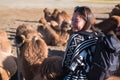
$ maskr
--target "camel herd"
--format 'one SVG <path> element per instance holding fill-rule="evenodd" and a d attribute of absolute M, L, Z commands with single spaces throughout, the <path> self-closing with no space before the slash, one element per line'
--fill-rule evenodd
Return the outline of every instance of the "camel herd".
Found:
<path fill-rule="evenodd" d="M 67 12 L 63 11 L 60 12 L 58 9 L 54 9 L 53 13 L 52 14 L 48 8 L 46 8 L 42 11 L 44 12 L 44 17 L 39 20 L 39 22 L 43 24 L 43 25 L 38 26 L 38 30 L 37 28 L 38 32 L 40 32 L 43 36 L 43 38 L 48 45 L 56 46 L 65 45 L 69 37 L 68 29 L 69 30 L 71 29 L 70 25 L 71 27 L 70 23 L 71 25 L 71 19 L 69 15 L 68 16 Z"/>
<path fill-rule="evenodd" d="M 26 79 L 24 80 L 61 80 L 62 76 L 64 75 L 63 73 L 61 64 L 63 57 L 59 56 L 51 55 L 47 54 L 49 53 L 48 49 L 48 45 L 55 46 L 66 46 L 66 43 L 71 33 L 71 19 L 67 12 L 56 9 L 51 13 L 49 9 L 47 8 L 46 7 L 43 11 L 44 13 L 44 17 L 42 17 L 39 21 L 40 25 L 35 29 L 28 24 L 22 24 L 18 26 L 16 30 L 15 41 L 16 46 L 18 50 L 18 54 L 17 57 L 15 56 L 11 53 L 12 47 L 12 46 L 9 41 L 7 34 L 5 31 L 0 30 L 0 57 L 1 55 L 0 62 L 0 80 L 11 80 L 12 76 L 16 75 L 19 70 L 19 74 L 22 74 L 23 78 L 22 78 L 22 76 L 20 80 Z M 101 22 L 95 24 L 95 27 L 103 30 L 103 32 L 113 34 L 117 36 L 120 41 L 120 4 L 119 4 L 115 6 L 115 7 L 110 13 L 110 14 L 109 18 L 106 19 Z M 106 80 L 120 80 L 120 77 L 114 76 Z M 19 64 L 19 69 L 18 66 L 18 62 Z M 120 76 L 120 71 L 119 74 Z"/>

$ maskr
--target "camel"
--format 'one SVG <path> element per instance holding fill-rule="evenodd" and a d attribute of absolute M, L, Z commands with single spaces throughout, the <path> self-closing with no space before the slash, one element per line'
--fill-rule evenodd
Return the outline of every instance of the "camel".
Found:
<path fill-rule="evenodd" d="M 115 35 L 116 35 L 119 40 L 120 40 L 120 31 L 119 33 L 120 25 L 120 16 L 111 16 L 111 17 L 99 23 L 95 24 L 95 27 L 100 29 L 105 33 L 111 33 L 109 32 L 113 31 Z"/>
<path fill-rule="evenodd" d="M 0 59 L 0 79 L 3 80 L 8 80 L 16 73 L 17 69 L 16 58 L 11 52 L 12 48 L 11 50 L 12 47 L 8 39 L 7 33 L 4 31 L 0 30 L 0 54 L 1 58 Z"/>
<path fill-rule="evenodd" d="M 119 27 L 119 22 L 120 22 L 119 18 L 120 18 L 119 16 L 113 16 L 109 18 L 102 21 L 102 22 L 95 24 L 95 27 L 100 29 L 104 32 L 107 33 L 112 30 L 115 31 L 116 28 Z M 108 23 L 109 23 L 109 24 L 108 25 Z"/>
<path fill-rule="evenodd" d="M 42 11 L 44 12 L 44 16 L 45 20 L 51 24 L 52 26 L 52 24 L 56 24 L 57 26 L 58 27 L 54 26 L 53 27 L 60 29 L 61 29 L 61 26 L 63 21 L 70 25 L 71 25 L 71 19 L 69 15 L 68 15 L 66 11 L 64 11 L 64 10 L 60 12 L 61 11 L 56 8 L 54 10 L 52 14 L 48 8 L 46 8 Z M 41 21 L 42 17 L 39 21 L 41 24 L 42 22 Z M 44 22 L 43 23 L 44 25 Z"/>
<path fill-rule="evenodd" d="M 39 63 L 40 65 L 44 59 L 47 58 L 48 49 L 47 46 L 44 41 L 41 37 L 30 25 L 23 24 L 19 26 L 18 27 L 16 31 L 16 37 L 15 35 L 16 43 L 16 44 L 19 48 L 20 52 L 18 57 L 20 61 L 20 63 L 21 71 L 26 80 L 30 80 L 33 79 L 33 75 L 34 76 L 36 72 L 38 67 L 40 67 Z"/>
<path fill-rule="evenodd" d="M 38 26 L 38 30 L 37 28 L 38 32 L 39 32 L 43 35 L 43 39 L 44 39 L 47 45 L 51 45 L 56 46 L 60 40 L 59 35 L 57 35 L 55 31 L 48 25 L 42 25 Z"/>
<path fill-rule="evenodd" d="M 22 24 L 21 26 L 20 24 L 16 30 L 16 36 L 18 35 L 18 36 L 24 33 L 24 32 L 31 31 L 35 32 L 36 34 L 36 31 L 28 24 Z M 19 40 L 15 40 L 16 41 L 18 42 L 16 42 L 17 46 L 19 46 L 21 42 L 20 38 Z M 39 32 L 39 36 L 42 37 L 42 36 Z M 18 37 L 14 38 L 16 39 Z"/>
<path fill-rule="evenodd" d="M 60 28 L 63 22 L 63 21 L 70 25 L 71 25 L 71 19 L 69 15 L 68 15 L 66 11 L 62 10 L 61 12 L 56 8 L 55 8 L 51 16 L 52 20 L 57 22 L 58 24 L 58 28 Z"/>
<path fill-rule="evenodd" d="M 27 29 L 23 28 L 23 31 L 19 31 L 21 32 L 20 33 L 16 32 L 16 44 L 19 45 L 18 47 L 20 51 L 20 53 L 18 57 L 19 57 L 20 65 L 21 68 L 20 68 L 23 75 L 25 79 L 26 80 L 51 80 L 47 78 L 50 78 L 46 76 L 52 75 L 51 76 L 52 80 L 58 76 L 58 74 L 59 76 L 58 71 L 63 68 L 58 69 L 58 68 L 54 70 L 57 71 L 56 76 L 52 78 L 52 76 L 53 76 L 55 75 L 50 73 L 52 73 L 54 69 L 51 68 L 53 67 L 49 67 L 52 66 L 56 67 L 54 66 L 60 65 L 60 61 L 62 61 L 62 59 L 57 57 L 56 58 L 52 57 L 49 58 L 48 55 L 48 49 L 47 45 L 39 34 L 36 30 L 29 28 L 26 24 Z M 21 26 L 18 26 L 17 30 L 18 32 L 20 28 L 21 30 L 21 27 L 23 27 L 23 25 L 19 25 Z M 48 67 L 44 67 L 46 63 L 47 66 L 49 62 L 51 65 Z M 46 70 L 51 71 L 52 72 L 48 73 L 45 72 Z M 57 65 L 52 65 L 52 64 L 56 64 Z M 47 69 L 45 70 L 43 69 Z M 25 25 L 24 26 L 25 28 Z M 58 62 L 55 62 L 56 61 Z"/>
<path fill-rule="evenodd" d="M 41 20 L 41 22 L 46 24 L 38 26 L 37 31 L 38 29 L 38 33 L 39 31 L 43 36 L 43 38 L 48 45 L 57 46 L 65 45 L 69 37 L 69 33 L 67 32 L 71 27 L 65 22 L 62 23 L 61 28 L 62 29 L 59 29 L 55 27 L 54 28 L 50 25 L 49 25 L 45 19 Z"/>

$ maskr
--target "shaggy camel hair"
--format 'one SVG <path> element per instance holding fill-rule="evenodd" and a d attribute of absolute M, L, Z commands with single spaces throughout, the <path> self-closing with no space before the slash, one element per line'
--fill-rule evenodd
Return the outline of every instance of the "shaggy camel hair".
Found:
<path fill-rule="evenodd" d="M 28 24 L 21 24 L 23 25 L 19 25 L 19 26 L 16 30 L 16 35 L 20 35 L 27 31 L 28 30 L 35 30 Z"/>
<path fill-rule="evenodd" d="M 20 68 L 22 73 L 26 80 L 32 80 L 33 78 L 36 74 L 40 65 L 45 58 L 47 58 L 48 52 L 48 48 L 46 44 L 37 31 L 33 29 L 30 25 L 23 24 L 23 25 L 18 26 L 15 39 L 16 39 L 16 44 L 20 46 L 17 47 L 19 47 L 20 53 L 18 57 L 20 62 Z"/>
<path fill-rule="evenodd" d="M 31 29 L 29 30 L 29 28 L 27 30 L 25 30 L 21 33 L 19 35 L 16 35 L 16 39 L 17 41 L 16 42 L 19 42 L 18 44 L 21 44 L 19 47 L 19 50 L 20 50 L 19 59 L 20 60 L 20 66 L 21 68 L 20 69 L 21 69 L 21 72 L 22 72 L 23 76 L 25 77 L 26 80 L 50 80 L 50 79 L 47 79 L 51 77 L 52 78 L 52 80 L 55 80 L 53 79 L 54 78 L 58 77 L 59 75 L 58 72 L 60 69 L 58 69 L 59 67 L 57 65 L 59 64 L 59 65 L 61 65 L 61 61 L 63 60 L 60 58 L 57 57 L 56 58 L 53 57 L 53 58 L 52 57 L 49 58 L 48 56 L 48 48 L 45 42 L 44 41 L 40 36 L 36 30 L 33 29 L 32 30 Z M 50 63 L 52 67 L 48 67 L 46 68 L 45 64 L 48 65 Z M 57 72 L 55 73 L 56 75 L 52 74 L 51 73 L 53 73 L 53 70 Z M 50 73 L 47 73 L 45 71 L 48 70 L 48 71 L 52 71 Z M 22 25 L 17 28 L 22 29 L 20 28 L 22 26 L 23 27 Z M 51 74 L 52 76 L 48 77 Z M 52 76 L 56 76 L 52 78 Z M 53 64 L 56 64 L 56 65 L 53 65 Z M 53 67 L 55 67 L 54 70 Z M 43 69 L 46 69 L 46 70 L 43 70 Z M 57 68 L 56 70 L 55 68 Z M 57 64 L 56 61 L 57 61 Z M 57 66 L 57 67 L 54 66 Z M 20 43 L 20 42 L 22 42 Z M 41 66 L 43 66 L 41 67 Z M 20 41 L 19 41 L 20 40 Z M 21 43 L 22 43 L 22 44 Z M 43 65 L 44 64 L 44 65 Z M 45 67 L 44 66 L 45 66 Z"/>
<path fill-rule="evenodd" d="M 16 58 L 11 52 L 11 48 L 12 48 L 10 43 L 8 39 L 7 33 L 1 30 L 0 33 L 0 58 L 1 56 L 0 61 L 0 80 L 8 80 L 16 73 L 17 69 Z"/>
<path fill-rule="evenodd" d="M 59 56 L 51 56 L 47 58 L 46 58 L 41 65 L 41 69 L 40 67 L 39 72 L 42 73 L 38 75 L 33 79 L 36 80 L 59 80 L 57 79 L 62 80 L 64 74 L 62 70 L 62 64 L 61 66 L 62 60 L 63 58 Z"/>

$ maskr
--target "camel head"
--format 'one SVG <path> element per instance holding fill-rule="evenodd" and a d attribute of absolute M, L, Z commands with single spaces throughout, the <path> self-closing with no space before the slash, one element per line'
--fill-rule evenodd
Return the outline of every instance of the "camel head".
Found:
<path fill-rule="evenodd" d="M 102 30 L 103 32 L 108 33 L 111 31 L 114 31 L 114 33 L 117 27 L 118 29 L 120 22 L 120 17 L 118 16 L 113 16 L 109 18 L 102 21 L 102 22 L 95 24 L 95 28 L 96 27 Z"/>
<path fill-rule="evenodd" d="M 120 16 L 120 4 L 119 4 L 115 5 L 115 6 L 112 10 L 109 15 L 110 17 L 115 15 Z"/>
<path fill-rule="evenodd" d="M 47 8 L 46 7 L 43 11 L 46 17 L 47 16 L 51 16 L 51 13 L 49 9 Z"/>
<path fill-rule="evenodd" d="M 46 7 L 43 11 L 44 13 L 44 17 L 48 23 L 51 19 L 51 15 L 52 15 L 49 9 L 47 8 Z"/>
<path fill-rule="evenodd" d="M 40 57 L 41 60 L 41 57 L 45 57 L 46 59 L 48 52 L 48 48 L 46 44 L 43 39 L 42 39 L 40 34 L 35 30 L 31 28 L 26 28 L 28 29 L 23 29 L 24 30 L 18 33 L 19 32 L 15 32 L 19 34 L 16 34 L 15 38 L 15 42 L 17 47 L 20 48 L 20 53 L 23 53 L 19 55 L 23 55 L 22 54 L 26 56 L 26 58 L 30 57 L 30 58 L 35 56 Z M 19 28 L 21 29 L 22 28 L 18 27 Z"/>

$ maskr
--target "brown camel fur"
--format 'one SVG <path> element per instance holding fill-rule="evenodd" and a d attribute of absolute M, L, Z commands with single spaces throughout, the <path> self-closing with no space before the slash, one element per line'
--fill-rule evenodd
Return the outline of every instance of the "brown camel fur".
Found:
<path fill-rule="evenodd" d="M 54 11 L 51 17 L 52 17 L 52 20 L 56 21 L 58 24 L 58 28 L 57 26 L 58 30 L 60 28 L 61 30 L 61 26 L 63 22 L 63 21 L 70 25 L 71 23 L 71 19 L 69 15 L 68 15 L 66 11 L 61 11 L 61 13 L 58 9 L 54 9 Z"/>
<path fill-rule="evenodd" d="M 68 29 L 68 25 L 70 29 L 71 23 L 71 19 L 69 15 L 68 15 L 66 11 L 63 11 L 59 12 L 61 11 L 56 8 L 54 10 L 52 14 L 51 13 L 49 9 L 47 8 L 46 8 L 43 10 L 44 14 L 44 18 L 41 18 L 39 21 L 40 23 L 44 25 L 49 24 L 50 28 L 51 26 L 53 30 L 60 36 L 62 36 L 59 38 L 64 37 L 68 36 L 68 32 L 65 31 L 64 33 L 63 27 L 66 28 L 67 27 Z M 65 42 L 66 44 L 66 38 L 64 39 L 65 38 L 63 38 L 64 40 L 63 40 L 58 43 L 62 44 L 60 43 L 64 42 L 65 39 Z M 59 40 L 56 35 L 54 33 L 54 36 L 56 36 L 56 40 L 57 38 Z M 54 40 L 53 42 L 55 42 L 55 38 Z M 49 44 L 48 40 L 47 43 L 48 44 Z M 55 32 L 51 32 L 53 33 Z M 67 38 L 68 40 L 68 37 Z M 46 42 L 46 39 L 45 40 Z M 51 43 L 50 44 L 51 46 Z M 54 46 L 54 43 L 53 44 Z M 63 44 L 64 46 L 64 43 Z"/>
<path fill-rule="evenodd" d="M 58 66 L 60 66 L 61 65 L 62 58 L 56 57 L 56 58 L 55 57 L 51 57 L 50 58 L 48 57 L 48 48 L 45 42 L 44 41 L 39 35 L 38 32 L 32 29 L 32 30 L 31 29 L 29 30 L 29 27 L 28 30 L 21 31 L 22 33 L 19 34 L 19 33 L 18 34 L 20 35 L 16 35 L 16 37 L 15 37 L 17 41 L 16 42 L 20 42 L 21 41 L 22 44 L 19 46 L 19 49 L 20 49 L 20 55 L 19 56 L 20 63 L 21 64 L 20 67 L 21 67 L 21 70 L 23 70 L 21 71 L 26 80 L 51 80 L 47 78 L 52 78 L 52 80 L 55 80 L 53 78 L 55 78 L 59 76 L 60 71 L 58 74 L 58 71 L 61 70 L 61 67 L 60 68 Z M 56 71 L 55 75 L 53 74 L 50 77 L 48 77 L 50 75 L 50 73 L 52 73 L 53 71 Z M 51 71 L 50 73 L 46 73 L 46 70 Z M 48 66 L 52 66 L 52 67 L 47 67 L 47 64 Z M 21 27 L 20 25 L 18 28 L 21 29 L 21 28 L 19 28 L 19 27 Z M 56 76 L 52 78 L 52 76 Z M 53 67 L 55 67 L 53 70 Z M 20 44 L 20 43 L 17 43 Z M 55 64 L 55 65 L 52 65 Z M 43 69 L 46 69 L 46 70 Z M 19 41 L 19 40 L 21 40 Z M 55 69 L 55 68 L 57 68 Z M 49 64 L 49 65 L 48 65 Z M 50 64 L 51 64 L 51 65 Z M 47 68 L 46 68 L 47 67 Z"/>
<path fill-rule="evenodd" d="M 41 69 L 40 67 L 39 72 L 42 73 L 38 75 L 33 79 L 36 80 L 59 80 L 57 79 L 61 80 L 60 79 L 62 80 L 63 73 L 62 68 L 62 64 L 61 66 L 62 61 L 62 57 L 58 56 L 51 56 L 47 58 L 46 58 L 41 65 Z"/>
<path fill-rule="evenodd" d="M 44 17 L 48 23 L 49 22 L 54 21 L 55 22 L 59 25 L 58 28 L 60 27 L 63 21 L 64 21 L 69 24 L 71 24 L 71 19 L 69 15 L 68 15 L 66 11 L 63 11 L 59 12 L 61 11 L 56 8 L 54 10 L 52 14 L 51 13 L 49 9 L 47 8 L 46 7 L 43 11 L 44 13 Z M 41 20 L 38 21 L 41 23 Z"/>
<path fill-rule="evenodd" d="M 62 11 L 62 12 L 58 14 L 57 19 L 58 24 L 62 24 L 63 21 L 68 22 L 66 23 L 71 24 L 71 19 L 69 15 L 68 15 L 66 11 Z"/>
<path fill-rule="evenodd" d="M 59 37 L 56 32 L 52 29 L 50 25 L 46 24 L 47 25 L 42 25 L 38 26 L 38 30 L 37 28 L 38 32 L 40 32 L 43 36 L 43 38 L 48 45 L 53 45 L 53 46 L 57 45 L 60 39 L 59 38 Z"/>
<path fill-rule="evenodd" d="M 24 25 L 20 25 L 17 29 L 18 32 L 16 32 L 16 42 L 17 46 L 19 43 L 20 45 L 19 44 L 20 55 L 18 56 L 20 61 L 20 66 L 22 71 L 21 71 L 26 80 L 32 80 L 35 75 L 36 75 L 37 71 L 40 66 L 40 65 L 45 58 L 47 58 L 48 53 L 48 49 L 46 44 L 42 38 L 40 36 L 37 31 L 36 31 L 30 26 L 23 24 Z"/>
<path fill-rule="evenodd" d="M 33 28 L 28 24 L 22 24 L 21 26 L 20 24 L 16 30 L 16 35 L 20 35 L 26 31 L 29 30 L 33 30 Z"/>
<path fill-rule="evenodd" d="M 95 27 L 100 29 L 105 33 L 109 33 L 110 31 L 114 31 L 116 34 L 116 29 L 119 28 L 120 24 L 120 17 L 118 16 L 113 16 L 109 18 L 102 21 L 102 22 L 95 24 Z"/>

